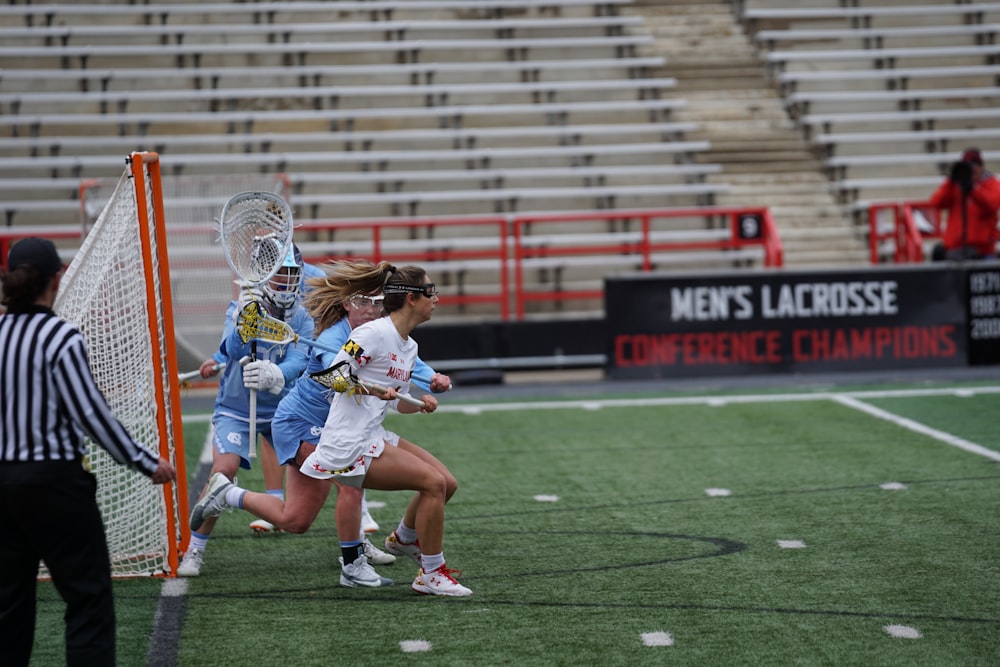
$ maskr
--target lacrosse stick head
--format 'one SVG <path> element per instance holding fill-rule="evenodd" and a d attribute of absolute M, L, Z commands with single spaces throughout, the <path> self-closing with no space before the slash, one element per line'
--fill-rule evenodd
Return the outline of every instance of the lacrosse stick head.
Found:
<path fill-rule="evenodd" d="M 310 377 L 321 385 L 338 393 L 342 393 L 346 392 L 355 393 L 358 386 L 357 378 L 351 372 L 350 363 L 347 361 L 342 361 L 332 366 L 317 372 L 310 373 Z"/>
<path fill-rule="evenodd" d="M 250 284 L 262 284 L 278 271 L 292 247 L 293 219 L 292 212 L 286 201 L 278 195 L 267 192 L 242 192 L 230 198 L 223 207 L 220 219 L 221 242 L 229 265 L 240 278 Z"/>
<path fill-rule="evenodd" d="M 242 341 L 248 343 L 254 340 L 262 340 L 273 343 L 283 344 L 295 342 L 298 337 L 288 324 L 269 315 L 258 301 L 250 301 L 239 312 L 236 319 L 235 328 Z"/>

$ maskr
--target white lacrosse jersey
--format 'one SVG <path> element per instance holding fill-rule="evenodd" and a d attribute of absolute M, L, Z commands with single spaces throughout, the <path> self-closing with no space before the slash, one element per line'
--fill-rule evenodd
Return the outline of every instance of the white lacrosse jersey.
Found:
<path fill-rule="evenodd" d="M 395 445 L 399 437 L 383 428 L 383 420 L 390 403 L 375 396 L 357 394 L 337 393 L 334 397 L 318 443 L 315 457 L 327 471 L 338 471 L 352 465 L 362 456 L 379 456 L 386 439 Z M 412 336 L 405 340 L 400 336 L 390 317 L 386 316 L 362 325 L 352 330 L 349 338 L 335 359 L 335 363 L 349 359 L 352 371 L 361 380 L 396 389 L 399 394 L 408 394 L 410 377 L 417 357 L 418 346 Z"/>

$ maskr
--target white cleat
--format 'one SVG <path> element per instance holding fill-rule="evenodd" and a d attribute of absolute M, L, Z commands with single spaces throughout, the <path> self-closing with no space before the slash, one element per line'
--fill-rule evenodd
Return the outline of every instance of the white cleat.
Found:
<path fill-rule="evenodd" d="M 249 524 L 250 529 L 253 531 L 255 536 L 259 536 L 267 534 L 279 534 L 283 532 L 281 529 L 277 528 L 271 523 L 262 519 L 257 519 Z"/>
<path fill-rule="evenodd" d="M 206 519 L 217 516 L 230 507 L 226 502 L 226 493 L 228 489 L 234 486 L 225 475 L 217 471 L 210 479 L 208 486 L 204 494 L 195 505 L 192 511 L 190 519 L 190 529 L 195 532 L 201 527 Z"/>
<path fill-rule="evenodd" d="M 200 575 L 200 570 L 203 563 L 204 553 L 202 549 L 190 548 L 185 554 L 177 570 L 177 576 L 182 577 L 196 577 Z"/>
<path fill-rule="evenodd" d="M 372 517 L 366 508 L 362 509 L 361 523 L 362 531 L 365 533 L 373 533 L 379 531 L 379 525 Z"/>
<path fill-rule="evenodd" d="M 394 581 L 388 578 L 380 576 L 371 566 L 365 557 L 361 555 L 352 563 L 344 565 L 343 557 L 338 558 L 342 568 L 340 579 L 340 585 L 347 587 L 380 587 L 393 585 Z"/>
<path fill-rule="evenodd" d="M 397 557 L 402 556 L 407 556 L 417 564 L 421 566 L 421 553 L 419 543 L 405 543 L 399 540 L 394 530 L 384 541 L 384 547 L 386 552 Z"/>
<path fill-rule="evenodd" d="M 474 593 L 468 588 L 462 585 L 457 581 L 456 577 L 461 575 L 461 571 L 448 569 L 446 565 L 444 565 L 429 573 L 425 573 L 422 568 L 411 586 L 414 591 L 423 594 L 447 596 L 470 596 Z"/>
<path fill-rule="evenodd" d="M 396 560 L 396 556 L 386 552 L 373 545 L 366 536 L 363 540 L 363 546 L 364 554 L 368 560 L 373 565 L 386 565 L 393 564 Z"/>

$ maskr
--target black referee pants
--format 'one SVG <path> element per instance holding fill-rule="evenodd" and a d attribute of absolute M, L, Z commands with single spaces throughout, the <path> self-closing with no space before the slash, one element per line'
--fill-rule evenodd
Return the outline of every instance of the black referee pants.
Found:
<path fill-rule="evenodd" d="M 28 666 L 30 659 L 35 629 L 38 562 L 42 559 L 50 571 L 53 583 L 66 604 L 65 621 L 66 664 L 70 667 L 114 666 L 115 662 L 115 617 L 108 551 L 102 519 L 96 501 L 96 479 L 77 462 L 0 463 L 0 654 L 0 665 L 7 667 Z"/>

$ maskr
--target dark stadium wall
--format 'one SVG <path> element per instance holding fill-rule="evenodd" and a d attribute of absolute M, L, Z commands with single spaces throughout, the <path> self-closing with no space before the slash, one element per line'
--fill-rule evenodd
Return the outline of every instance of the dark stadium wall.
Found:
<path fill-rule="evenodd" d="M 422 357 L 443 372 L 451 373 L 459 383 L 501 382 L 503 370 L 604 367 L 611 379 L 714 376 L 748 374 L 870 371 L 1000 364 L 1000 264 L 979 262 L 972 264 L 937 264 L 844 270 L 735 272 L 727 274 L 648 274 L 610 278 L 605 283 L 605 318 L 564 319 L 423 325 L 417 332 Z"/>

